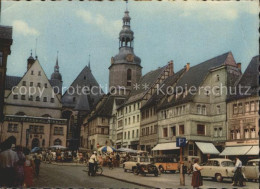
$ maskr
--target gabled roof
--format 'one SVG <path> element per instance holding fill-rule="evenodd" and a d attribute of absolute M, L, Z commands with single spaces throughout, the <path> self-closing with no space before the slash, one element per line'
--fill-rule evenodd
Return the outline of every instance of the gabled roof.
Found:
<path fill-rule="evenodd" d="M 236 86 L 236 95 L 230 95 L 228 101 L 242 98 L 246 98 L 252 96 L 256 96 L 259 94 L 257 93 L 258 89 L 259 73 L 258 69 L 259 65 L 259 61 L 260 55 L 256 55 L 258 56 L 253 57 L 250 62 L 241 78 L 240 79 Z M 240 87 L 241 94 L 239 94 L 239 89 Z M 247 91 L 248 89 L 246 88 L 250 87 L 249 91 Z M 246 93 L 248 94 L 245 94 Z"/>
<path fill-rule="evenodd" d="M 71 95 L 68 91 L 70 88 L 65 92 L 62 98 L 62 102 L 63 106 L 73 108 L 80 110 L 91 110 L 94 106 L 97 103 L 104 93 L 103 93 L 102 89 L 99 88 L 99 85 L 96 80 L 88 66 L 84 66 L 86 67 L 81 71 L 77 77 L 73 82 L 70 87 L 75 89 L 76 90 L 78 86 L 80 90 L 81 91 L 79 95 L 76 91 L 72 94 Z M 84 87 L 90 89 L 90 94 L 83 94 L 82 92 L 82 88 Z M 75 97 L 75 101 L 73 100 Z"/>
<path fill-rule="evenodd" d="M 173 89 L 177 89 L 177 87 L 184 89 L 189 89 L 191 86 L 197 88 L 201 85 L 211 69 L 216 68 L 223 65 L 236 66 L 236 64 L 231 62 L 233 61 L 234 62 L 233 56 L 231 52 L 228 52 L 223 54 L 203 62 L 194 66 L 190 67 L 188 71 L 183 75 L 177 83 L 175 88 Z M 170 106 L 179 104 L 186 103 L 192 100 L 194 95 L 188 92 L 186 96 L 181 95 L 181 96 L 177 98 L 172 98 L 168 103 L 168 99 L 164 99 L 163 103 L 160 105 L 159 109 L 170 107 Z"/>
<path fill-rule="evenodd" d="M 130 95 L 126 103 L 130 103 L 135 101 L 141 99 L 152 86 L 160 76 L 167 67 L 167 66 L 168 65 L 164 66 L 155 70 L 149 72 L 140 78 L 140 79 L 136 86 L 133 86 L 133 87 L 131 91 Z"/>
<path fill-rule="evenodd" d="M 151 98 L 143 105 L 141 109 L 144 109 L 150 107 L 154 105 L 159 101 L 165 96 L 167 87 L 169 86 L 173 86 L 181 77 L 185 72 L 186 70 L 186 68 L 184 68 L 179 71 L 171 76 L 170 76 L 167 78 L 165 80 L 159 87 L 158 94 L 157 92 L 153 94 Z M 163 92 L 160 92 L 161 91 Z"/>

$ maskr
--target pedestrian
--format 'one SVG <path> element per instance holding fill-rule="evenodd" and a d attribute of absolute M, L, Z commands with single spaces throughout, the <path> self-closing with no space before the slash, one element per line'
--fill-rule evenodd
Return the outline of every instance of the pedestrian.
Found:
<path fill-rule="evenodd" d="M 88 175 L 94 176 L 95 172 L 95 165 L 97 162 L 97 153 L 95 150 L 94 152 L 90 158 L 89 161 L 89 170 Z"/>
<path fill-rule="evenodd" d="M 19 160 L 17 153 L 15 152 L 11 149 L 12 147 L 13 142 L 14 142 L 12 137 L 10 137 L 5 141 L 3 142 L 1 146 L 0 161 L 0 176 L 1 180 L 0 185 L 1 187 L 5 186 L 6 187 L 11 187 L 15 186 L 15 180 L 16 176 L 15 167 L 17 163 Z"/>
<path fill-rule="evenodd" d="M 119 167 L 120 165 L 120 156 L 118 152 L 116 155 L 116 166 Z"/>
<path fill-rule="evenodd" d="M 202 177 L 200 171 L 201 170 L 204 168 L 200 167 L 198 163 L 199 159 L 195 159 L 194 161 L 193 168 L 192 180 L 191 185 L 192 185 L 194 189 L 197 188 L 198 188 L 203 185 Z"/>
<path fill-rule="evenodd" d="M 39 176 L 40 166 L 41 160 L 39 155 L 36 155 L 34 159 L 35 169 L 35 174 L 37 178 Z"/>
<path fill-rule="evenodd" d="M 34 167 L 34 163 L 31 156 L 28 154 L 26 154 L 25 158 L 26 158 L 24 166 L 24 183 L 25 187 L 32 187 L 33 183 L 33 174 L 35 169 Z"/>
<path fill-rule="evenodd" d="M 238 182 L 239 184 L 239 186 L 243 186 L 244 185 L 243 181 L 244 183 L 244 178 L 242 174 L 242 163 L 238 157 L 236 157 L 236 161 L 234 171 L 233 169 L 234 174 L 232 186 L 237 186 Z"/>
<path fill-rule="evenodd" d="M 25 155 L 24 155 L 22 146 L 17 146 L 17 152 L 16 152 L 19 159 L 16 164 L 15 168 L 16 176 L 15 182 L 15 186 L 20 188 L 23 187 L 24 179 L 24 169 Z"/>

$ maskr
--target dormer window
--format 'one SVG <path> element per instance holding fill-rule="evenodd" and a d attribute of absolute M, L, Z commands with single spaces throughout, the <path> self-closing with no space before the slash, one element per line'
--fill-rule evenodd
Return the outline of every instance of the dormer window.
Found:
<path fill-rule="evenodd" d="M 127 86 L 131 86 L 131 83 L 132 73 L 131 69 L 128 69 L 127 72 Z"/>
<path fill-rule="evenodd" d="M 33 86 L 33 82 L 30 82 L 30 86 L 32 87 Z"/>
<path fill-rule="evenodd" d="M 23 81 L 22 84 L 24 86 L 26 86 L 26 81 Z"/>
<path fill-rule="evenodd" d="M 24 100 L 25 100 L 25 95 L 21 95 L 21 99 Z"/>
<path fill-rule="evenodd" d="M 29 97 L 29 101 L 33 101 L 33 96 L 31 94 Z"/>
<path fill-rule="evenodd" d="M 31 75 L 34 75 L 34 71 L 32 69 L 31 71 Z"/>
<path fill-rule="evenodd" d="M 47 102 L 47 97 L 44 97 L 43 100 L 43 102 Z"/>
<path fill-rule="evenodd" d="M 13 99 L 18 99 L 18 95 L 13 95 Z"/>
<path fill-rule="evenodd" d="M 37 87 L 41 87 L 41 83 L 37 83 Z"/>
<path fill-rule="evenodd" d="M 41 71 L 38 71 L 38 76 L 41 76 Z"/>
<path fill-rule="evenodd" d="M 36 98 L 36 101 L 40 101 L 40 97 L 38 95 Z"/>
<path fill-rule="evenodd" d="M 49 87 L 48 86 L 46 82 L 45 84 L 45 88 Z"/>

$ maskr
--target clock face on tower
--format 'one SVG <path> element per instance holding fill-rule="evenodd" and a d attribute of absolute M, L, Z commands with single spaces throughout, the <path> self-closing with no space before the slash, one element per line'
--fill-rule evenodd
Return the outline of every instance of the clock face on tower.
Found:
<path fill-rule="evenodd" d="M 134 58 L 135 57 L 131 54 L 129 54 L 126 56 L 126 60 L 129 62 L 133 62 Z"/>

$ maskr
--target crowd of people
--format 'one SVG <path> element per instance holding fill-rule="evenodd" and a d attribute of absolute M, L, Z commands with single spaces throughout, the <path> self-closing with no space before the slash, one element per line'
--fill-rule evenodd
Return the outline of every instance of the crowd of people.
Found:
<path fill-rule="evenodd" d="M 33 178 L 39 176 L 41 159 L 39 154 L 30 154 L 29 150 L 20 146 L 13 147 L 15 143 L 15 138 L 13 137 L 9 137 L 9 138 L 2 143 L 1 142 L 0 149 L 0 187 L 32 187 L 33 185 Z"/>

